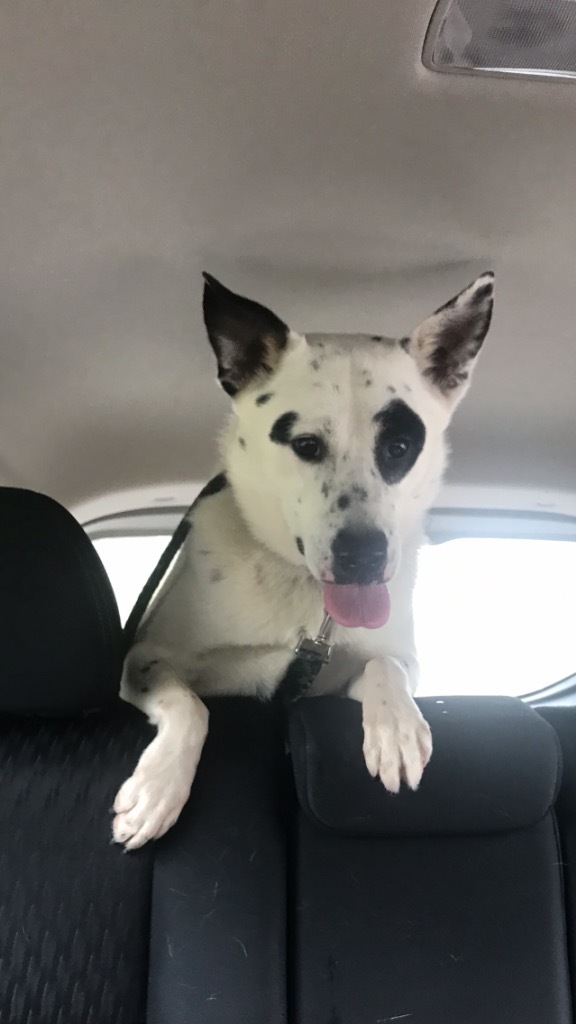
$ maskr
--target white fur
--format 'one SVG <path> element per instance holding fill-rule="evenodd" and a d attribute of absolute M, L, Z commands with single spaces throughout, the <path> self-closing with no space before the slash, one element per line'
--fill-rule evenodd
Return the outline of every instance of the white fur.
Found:
<path fill-rule="evenodd" d="M 275 373 L 252 382 L 234 398 L 234 415 L 222 439 L 221 454 L 230 486 L 198 502 L 186 541 L 141 624 L 126 663 L 121 694 L 144 711 L 159 731 L 115 801 L 114 838 L 131 850 L 163 834 L 174 823 L 188 797 L 208 727 L 208 714 L 200 696 L 219 694 L 271 695 L 289 664 L 301 631 L 315 636 L 324 613 L 320 580 L 330 579 L 331 540 L 344 524 L 378 526 L 388 537 L 387 577 L 391 598 L 391 618 L 381 630 L 334 628 L 335 656 L 314 685 L 314 693 L 336 692 L 354 680 L 348 694 L 362 702 L 366 767 L 392 792 L 397 792 L 403 779 L 416 790 L 432 751 L 430 731 L 412 697 L 418 681 L 411 606 L 423 517 L 437 493 L 446 458 L 445 428 L 468 382 L 446 396 L 423 376 L 426 340 L 439 332 L 438 314 L 416 331 L 410 345 L 346 336 L 303 336 L 292 333 Z M 426 427 L 425 445 L 415 465 L 399 483 L 388 487 L 374 467 L 374 415 L 395 397 L 402 399 L 419 415 Z M 298 433 L 322 433 L 328 438 L 331 458 L 317 468 L 298 460 L 288 445 L 274 444 L 268 436 L 277 418 L 290 409 L 298 412 Z M 335 505 L 335 496 L 358 487 L 367 494 L 342 512 Z M 300 555 L 294 538 L 301 537 L 306 555 Z M 274 394 L 265 404 L 256 404 L 258 395 Z"/>

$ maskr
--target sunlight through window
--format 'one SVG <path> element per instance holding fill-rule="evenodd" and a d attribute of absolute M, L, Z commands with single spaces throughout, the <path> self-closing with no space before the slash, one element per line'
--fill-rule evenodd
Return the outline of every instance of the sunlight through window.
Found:
<path fill-rule="evenodd" d="M 414 604 L 417 646 L 421 668 L 419 695 L 476 694 L 521 694 L 537 691 L 576 672 L 576 542 L 480 538 L 455 540 L 422 548 Z M 168 535 L 106 537 L 94 542 L 110 578 L 124 623 L 139 593 L 170 539 Z"/>

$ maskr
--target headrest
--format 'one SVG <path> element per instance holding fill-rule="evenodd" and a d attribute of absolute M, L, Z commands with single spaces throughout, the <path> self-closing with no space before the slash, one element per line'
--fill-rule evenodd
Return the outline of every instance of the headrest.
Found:
<path fill-rule="evenodd" d="M 429 698 L 417 701 L 433 732 L 434 752 L 416 793 L 404 786 L 399 795 L 388 794 L 380 781 L 369 776 L 363 759 L 361 705 L 351 700 L 319 697 L 302 700 L 292 710 L 289 733 L 298 799 L 303 809 L 318 824 L 345 835 L 388 837 L 427 835 L 458 835 L 508 832 L 534 824 L 543 817 L 555 801 L 561 773 L 560 750 L 555 730 L 527 705 L 513 698 L 446 697 L 443 701 Z"/>
<path fill-rule="evenodd" d="M 91 541 L 71 514 L 50 498 L 30 491 L 0 487 L 0 711 L 18 714 L 67 715 L 102 707 L 118 697 L 122 659 L 122 635 L 118 611 L 110 583 Z"/>

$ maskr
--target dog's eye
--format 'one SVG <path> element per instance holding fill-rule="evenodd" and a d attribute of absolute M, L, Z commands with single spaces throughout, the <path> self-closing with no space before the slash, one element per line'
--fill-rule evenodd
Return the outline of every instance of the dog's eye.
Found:
<path fill-rule="evenodd" d="M 386 453 L 389 458 L 393 460 L 399 459 L 405 456 L 411 447 L 411 443 L 409 439 L 405 438 L 399 438 L 386 444 Z"/>
<path fill-rule="evenodd" d="M 313 435 L 302 435 L 292 439 L 291 446 L 296 455 L 304 461 L 313 462 L 320 462 L 325 457 L 326 451 L 325 445 L 323 441 L 320 437 Z"/>

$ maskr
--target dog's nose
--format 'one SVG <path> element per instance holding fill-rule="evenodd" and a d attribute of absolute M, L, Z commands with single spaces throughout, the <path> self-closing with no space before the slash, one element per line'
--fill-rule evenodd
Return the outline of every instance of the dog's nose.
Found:
<path fill-rule="evenodd" d="M 336 584 L 346 584 L 367 585 L 382 582 L 387 559 L 387 538 L 383 531 L 375 528 L 361 528 L 345 527 L 338 532 L 332 544 L 333 570 Z"/>

